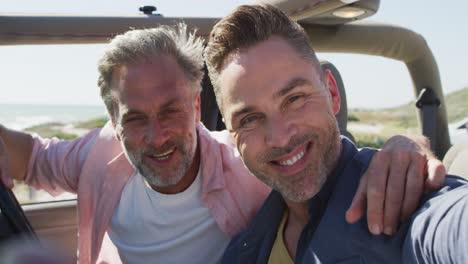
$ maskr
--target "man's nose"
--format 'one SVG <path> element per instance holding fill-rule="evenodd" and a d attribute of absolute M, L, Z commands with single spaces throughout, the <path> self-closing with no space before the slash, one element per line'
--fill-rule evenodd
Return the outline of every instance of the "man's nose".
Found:
<path fill-rule="evenodd" d="M 282 116 L 278 116 L 270 119 L 266 128 L 267 129 L 266 134 L 266 144 L 272 147 L 283 147 L 287 146 L 292 136 L 297 133 L 297 129 L 293 122 Z"/>
<path fill-rule="evenodd" d="M 164 144 L 169 138 L 169 134 L 166 127 L 162 125 L 160 121 L 158 120 L 150 120 L 149 123 L 147 130 L 146 129 L 145 142 L 147 144 L 151 144 L 155 146 L 160 146 Z"/>

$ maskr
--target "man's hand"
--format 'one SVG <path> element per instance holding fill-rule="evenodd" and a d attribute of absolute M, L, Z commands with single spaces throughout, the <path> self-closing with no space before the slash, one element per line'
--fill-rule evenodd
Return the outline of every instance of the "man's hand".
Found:
<path fill-rule="evenodd" d="M 430 150 L 428 140 L 421 136 L 411 139 L 404 136 L 394 136 L 387 141 L 381 151 L 375 154 L 366 172 L 361 179 L 357 192 L 354 197 L 351 205 L 346 214 L 347 223 L 356 223 L 365 213 L 367 207 L 367 214 L 368 226 L 371 233 L 377 235 L 383 233 L 390 235 L 396 232 L 399 222 L 408 218 L 417 208 L 422 194 L 440 188 L 444 181 L 446 172 L 442 162 L 437 159 Z"/>
<path fill-rule="evenodd" d="M 29 134 L 22 132 L 8 129 L 0 124 L 0 183 L 2 183 L 8 188 L 13 188 L 13 179 L 21 181 L 25 178 L 29 160 L 33 147 L 33 139 Z"/>
<path fill-rule="evenodd" d="M 6 146 L 5 145 L 1 137 L 0 138 L 0 183 L 2 183 L 8 188 L 13 188 L 14 186 L 12 178 L 9 175 L 9 164 Z"/>

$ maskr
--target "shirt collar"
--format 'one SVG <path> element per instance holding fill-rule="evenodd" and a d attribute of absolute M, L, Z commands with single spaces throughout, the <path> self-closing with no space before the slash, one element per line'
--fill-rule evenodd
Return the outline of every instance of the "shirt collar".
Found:
<path fill-rule="evenodd" d="M 343 174 L 343 172 L 346 162 L 349 158 L 350 155 L 353 155 L 353 145 L 350 141 L 343 137 L 341 138 L 342 148 L 340 156 L 337 164 L 330 175 L 328 176 L 326 181 L 319 192 L 309 200 L 309 215 L 312 216 L 316 214 L 314 211 L 316 207 L 315 204 L 318 203 L 327 203 L 338 181 L 339 176 Z"/>
<path fill-rule="evenodd" d="M 220 149 L 220 145 L 211 135 L 209 130 L 200 122 L 197 125 L 198 142 L 200 151 L 200 166 L 199 171 L 202 178 L 202 193 L 205 194 L 215 190 L 225 188 L 225 179 L 226 178 L 222 177 L 223 171 L 222 167 L 223 161 L 222 154 Z"/>

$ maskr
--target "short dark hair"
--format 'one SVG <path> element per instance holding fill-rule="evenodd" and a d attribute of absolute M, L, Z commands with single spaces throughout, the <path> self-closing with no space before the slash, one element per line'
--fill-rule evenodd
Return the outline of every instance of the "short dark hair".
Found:
<path fill-rule="evenodd" d="M 319 73 L 322 73 L 320 65 L 312 48 L 307 34 L 301 26 L 290 18 L 283 12 L 279 9 L 271 5 L 242 5 L 235 9 L 232 13 L 221 20 L 215 25 L 211 32 L 207 45 L 204 52 L 204 56 L 212 84 L 219 103 L 219 74 L 229 54 L 251 47 L 274 36 L 280 37 L 287 41 L 296 52 L 305 58 L 310 59 L 316 66 Z"/>

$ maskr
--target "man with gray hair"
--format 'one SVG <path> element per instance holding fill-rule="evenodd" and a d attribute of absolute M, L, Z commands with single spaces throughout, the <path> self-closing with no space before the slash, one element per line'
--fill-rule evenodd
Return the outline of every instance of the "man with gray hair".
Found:
<path fill-rule="evenodd" d="M 79 231 L 78 261 L 82 263 L 111 262 L 144 263 L 148 262 L 169 263 L 214 263 L 218 261 L 231 237 L 246 227 L 269 192 L 269 188 L 250 174 L 243 164 L 228 132 L 210 132 L 200 122 L 200 83 L 203 75 L 202 40 L 187 32 L 185 25 L 180 24 L 175 27 L 164 26 L 153 29 L 133 30 L 114 38 L 99 63 L 99 87 L 111 121 L 104 127 L 72 141 L 59 141 L 55 139 L 44 139 L 5 129 L 0 129 L 0 140 L 0 153 L 8 152 L 10 163 L 0 156 L 0 176 L 5 184 L 12 188 L 11 178 L 7 177 L 8 166 L 12 177 L 52 193 L 66 191 L 78 193 Z M 405 181 L 407 177 L 423 178 L 423 170 L 418 173 L 398 174 L 392 173 L 382 177 L 370 174 L 369 178 L 379 177 L 386 182 L 389 175 Z M 417 162 L 407 160 L 410 165 L 423 169 L 427 162 L 416 150 L 413 154 L 421 159 Z M 442 174 L 437 169 L 429 171 L 429 182 L 436 183 Z M 420 182 L 413 187 L 422 192 L 424 183 Z M 388 149 L 402 150 L 398 142 Z M 391 208 L 399 214 L 403 204 Z M 396 196 L 403 196 L 403 192 L 396 192 Z M 404 200 L 420 198 L 412 197 Z"/>

